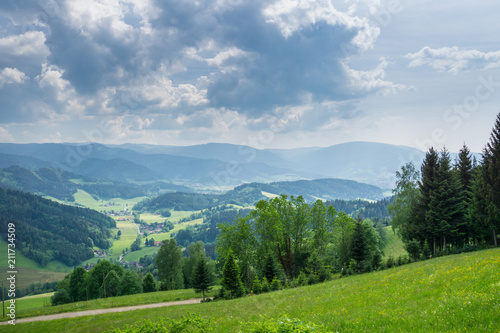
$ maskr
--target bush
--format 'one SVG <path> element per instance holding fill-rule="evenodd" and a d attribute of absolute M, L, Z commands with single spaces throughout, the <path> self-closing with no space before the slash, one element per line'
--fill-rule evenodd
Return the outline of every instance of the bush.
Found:
<path fill-rule="evenodd" d="M 320 282 L 324 282 L 331 279 L 331 273 L 329 267 L 325 266 L 322 266 L 319 271 L 318 274 L 319 283 Z"/>
<path fill-rule="evenodd" d="M 390 268 L 395 266 L 395 262 L 393 257 L 391 256 L 393 255 L 390 255 L 387 260 L 386 264 L 387 268 Z"/>
<path fill-rule="evenodd" d="M 270 319 L 268 320 L 261 320 L 260 322 L 248 323 L 249 329 L 247 332 L 252 333 L 256 333 L 281 332 L 285 333 L 287 332 L 308 333 L 313 332 L 317 333 L 326 332 L 323 328 L 312 323 L 305 324 L 298 319 L 290 319 L 285 315 L 277 320 Z"/>
<path fill-rule="evenodd" d="M 272 281 L 270 287 L 272 291 L 276 291 L 281 289 L 281 281 L 275 276 Z"/>
<path fill-rule="evenodd" d="M 210 320 L 203 319 L 198 314 L 188 314 L 177 321 L 169 318 L 164 319 L 154 322 L 148 320 L 144 320 L 132 325 L 128 325 L 123 329 L 115 329 L 106 332 L 110 333 L 135 333 L 144 332 L 167 333 L 198 332 L 208 332 L 213 331 L 210 326 Z"/>
<path fill-rule="evenodd" d="M 59 289 L 51 298 L 51 303 L 53 306 L 58 305 L 69 303 L 71 302 L 71 299 L 69 294 L 67 290 L 65 289 Z"/>
<path fill-rule="evenodd" d="M 306 275 L 304 271 L 301 271 L 297 279 L 297 282 L 298 286 L 303 286 L 307 285 L 307 279 Z"/>
<path fill-rule="evenodd" d="M 317 284 L 319 281 L 319 276 L 317 274 L 313 273 L 314 274 L 310 274 L 307 280 L 307 284 L 310 285 Z"/>
<path fill-rule="evenodd" d="M 268 281 L 266 277 L 264 277 L 262 281 L 261 287 L 262 285 L 261 291 L 264 292 L 268 292 L 270 290 L 270 286 Z"/>
<path fill-rule="evenodd" d="M 259 294 L 262 290 L 262 286 L 260 281 L 257 276 L 253 281 L 252 290 L 254 294 Z"/>

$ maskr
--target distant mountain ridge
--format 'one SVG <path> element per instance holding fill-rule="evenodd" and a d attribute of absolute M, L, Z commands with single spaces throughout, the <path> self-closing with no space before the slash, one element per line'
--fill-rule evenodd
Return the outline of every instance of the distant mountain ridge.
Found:
<path fill-rule="evenodd" d="M 410 161 L 419 167 L 426 153 L 411 147 L 369 142 L 350 142 L 327 147 L 318 147 L 287 149 L 256 149 L 248 146 L 216 143 L 188 146 L 161 146 L 142 144 L 105 145 L 96 143 L 82 144 L 12 144 L 0 143 L 0 167 L 18 165 L 32 170 L 49 166 L 92 177 L 131 182 L 150 182 L 158 180 L 165 180 L 185 185 L 196 184 L 196 186 L 226 189 L 245 183 L 256 182 L 262 183 L 329 178 L 346 179 L 365 183 L 388 189 L 394 186 L 396 172 L 405 164 Z"/>

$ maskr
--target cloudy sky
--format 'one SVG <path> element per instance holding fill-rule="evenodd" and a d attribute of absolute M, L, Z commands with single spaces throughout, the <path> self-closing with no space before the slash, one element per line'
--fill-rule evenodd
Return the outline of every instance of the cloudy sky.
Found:
<path fill-rule="evenodd" d="M 425 150 L 431 145 L 457 151 L 465 141 L 473 151 L 479 152 L 487 141 L 496 115 L 500 110 L 500 2 L 496 0 L 472 1 L 386 0 L 267 0 L 1 0 L 0 5 L 0 142 L 56 142 L 143 143 L 177 145 L 219 142 L 250 145 L 259 148 L 287 148 L 307 146 L 326 146 L 349 141 L 370 141 L 406 145 Z"/>

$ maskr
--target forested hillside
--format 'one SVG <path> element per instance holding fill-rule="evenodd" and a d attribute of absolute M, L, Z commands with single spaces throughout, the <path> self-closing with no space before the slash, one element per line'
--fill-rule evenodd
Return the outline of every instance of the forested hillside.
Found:
<path fill-rule="evenodd" d="M 133 209 L 141 211 L 149 211 L 154 212 L 163 209 L 171 209 L 181 211 L 200 210 L 215 207 L 226 204 L 245 205 L 252 205 L 261 199 L 265 198 L 260 190 L 255 188 L 235 188 L 235 189 L 219 195 L 215 194 L 187 193 L 180 192 L 172 193 L 166 193 L 155 198 L 145 200 L 135 205 Z"/>
<path fill-rule="evenodd" d="M 33 194 L 50 196 L 60 200 L 69 201 L 74 201 L 73 195 L 80 189 L 85 191 L 90 194 L 103 199 L 118 198 L 122 198 L 126 199 L 157 194 L 167 191 L 177 191 L 190 192 L 193 190 L 185 186 L 176 185 L 160 181 L 143 185 L 139 185 L 118 181 L 106 180 L 84 176 L 70 172 L 52 168 L 42 168 L 34 171 L 18 166 L 12 166 L 4 169 L 0 169 L 0 185 L 4 187 L 29 192 Z"/>
<path fill-rule="evenodd" d="M 295 196 L 302 195 L 306 201 L 313 202 L 318 199 L 329 200 L 341 199 L 346 200 L 365 199 L 376 200 L 384 198 L 383 190 L 378 187 L 350 180 L 329 178 L 327 179 L 305 180 L 291 181 L 275 182 L 267 184 L 259 183 L 252 183 L 239 186 L 235 190 L 246 188 L 257 188 L 262 191 L 278 195 L 283 194 L 290 196 L 293 195 Z"/>
<path fill-rule="evenodd" d="M 29 258 L 34 260 L 43 266 L 53 260 L 58 260 L 69 266 L 76 265 L 87 259 L 93 257 L 92 247 L 95 245 L 104 249 L 111 247 L 109 228 L 117 226 L 114 220 L 93 210 L 59 204 L 53 201 L 41 198 L 31 194 L 14 190 L 0 188 L 0 230 L 7 230 L 8 223 L 15 223 L 16 248 Z M 8 234 L 2 233 L 2 237 L 6 238 Z"/>

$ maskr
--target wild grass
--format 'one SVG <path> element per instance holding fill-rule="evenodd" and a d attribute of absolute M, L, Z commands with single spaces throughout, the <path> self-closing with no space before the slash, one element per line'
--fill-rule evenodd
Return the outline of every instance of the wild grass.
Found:
<path fill-rule="evenodd" d="M 323 326 L 325 330 L 336 332 L 480 332 L 498 332 L 500 328 L 500 248 L 437 258 L 372 273 L 342 278 L 321 284 L 269 293 L 232 300 L 185 306 L 152 309 L 35 323 L 18 324 L 17 329 L 26 332 L 98 332 L 135 323 L 143 319 L 157 321 L 163 317 L 178 319 L 188 312 L 199 314 L 202 318 L 210 318 L 215 332 L 235 332 L 244 331 L 248 322 L 257 322 L 268 319 L 277 321 L 282 315 Z M 16 328 L 7 327 L 5 332 L 13 332 Z"/>
<path fill-rule="evenodd" d="M 386 259 L 390 256 L 391 256 L 396 259 L 397 258 L 401 255 L 406 255 L 408 254 L 406 250 L 404 248 L 404 244 L 398 235 L 393 231 L 391 226 L 387 226 L 389 227 L 386 227 L 386 234 L 387 238 L 386 245 L 383 251 L 384 253 L 384 259 Z"/>

